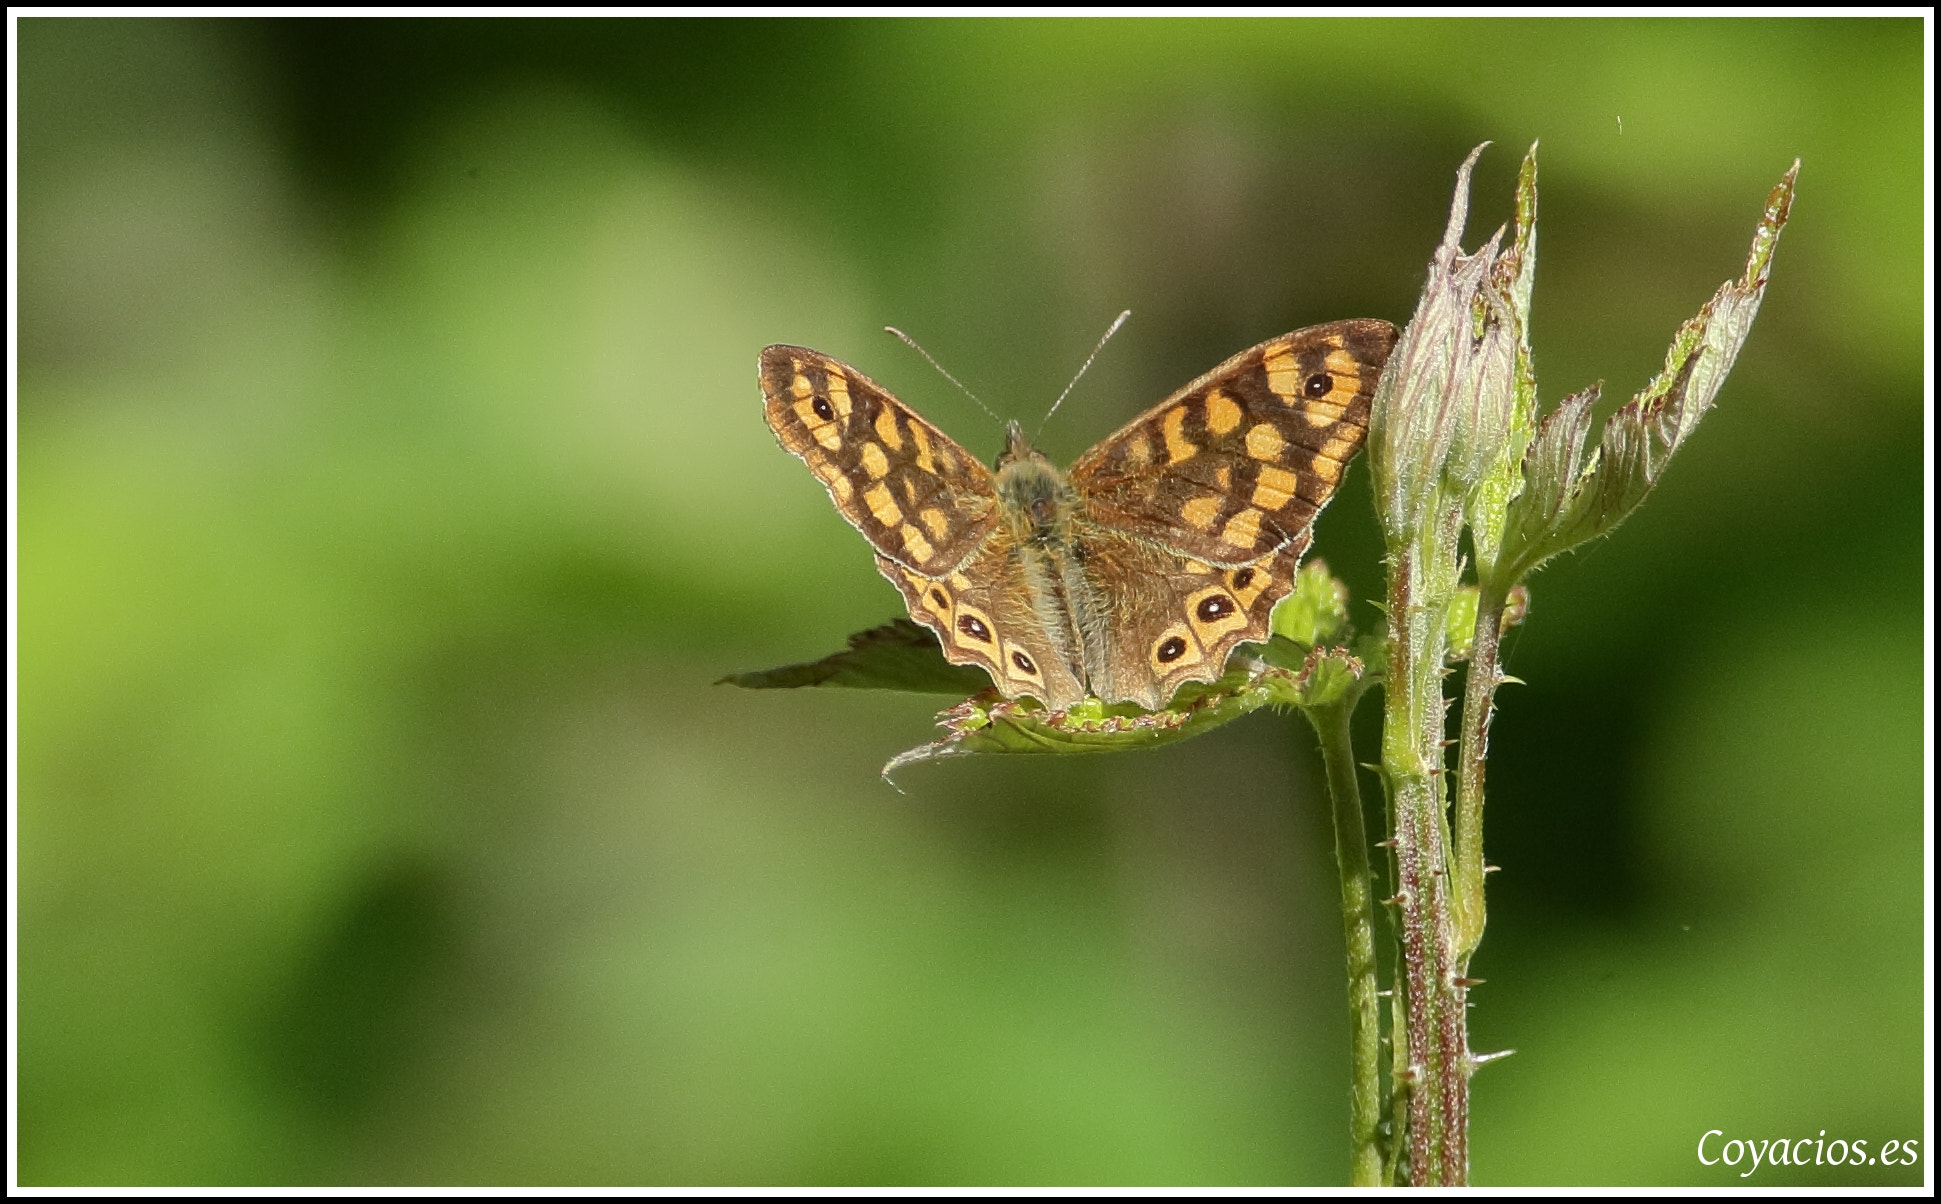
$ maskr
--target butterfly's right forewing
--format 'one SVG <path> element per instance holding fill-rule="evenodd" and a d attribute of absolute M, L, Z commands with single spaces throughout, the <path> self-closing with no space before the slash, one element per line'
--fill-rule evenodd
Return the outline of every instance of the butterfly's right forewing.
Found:
<path fill-rule="evenodd" d="M 784 448 L 801 458 L 824 484 L 836 506 L 889 563 L 929 578 L 945 577 L 969 559 L 998 523 L 991 473 L 969 453 L 853 368 L 807 348 L 776 344 L 761 352 L 760 373 L 767 421 Z"/>
<path fill-rule="evenodd" d="M 760 370 L 768 423 L 784 447 L 802 459 L 825 486 L 838 509 L 875 546 L 877 569 L 899 589 L 913 619 L 935 631 L 948 661 L 983 667 L 1006 696 L 1032 695 L 1052 705 L 1070 705 L 1085 693 L 1032 607 L 1007 531 L 1000 521 L 992 476 L 984 465 L 861 373 L 811 349 L 777 344 L 762 352 Z"/>

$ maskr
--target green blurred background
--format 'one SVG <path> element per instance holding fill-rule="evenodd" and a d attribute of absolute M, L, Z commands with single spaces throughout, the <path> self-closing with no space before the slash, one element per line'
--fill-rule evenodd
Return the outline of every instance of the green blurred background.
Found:
<path fill-rule="evenodd" d="M 1698 1136 L 1903 1139 L 1923 1136 L 1923 53 L 1920 21 L 22 21 L 19 48 L 19 1164 L 23 1183 L 1340 1183 L 1346 1175 L 1346 1029 L 1336 884 L 1310 734 L 1266 712 L 1184 745 L 1124 757 L 962 760 L 877 779 L 887 756 L 931 737 L 936 699 L 848 692 L 748 693 L 710 684 L 727 672 L 816 657 L 899 610 L 859 539 L 762 425 L 754 361 L 765 343 L 804 342 L 859 365 L 983 455 L 997 428 L 880 326 L 904 327 L 999 411 L 1036 419 L 1119 308 L 1136 312 L 1044 436 L 1064 458 L 1239 348 L 1314 321 L 1410 314 L 1462 155 L 1486 138 L 1470 244 L 1506 219 L 1517 158 L 1541 138 L 1543 216 L 1534 338 L 1545 401 L 1601 377 L 1620 400 L 1655 371 L 1673 329 L 1740 267 L 1766 192 L 1798 155 L 1801 187 L 1761 318 L 1718 405 L 1651 502 L 1620 533 L 1538 576 L 1530 622 L 1511 639 L 1491 777 L 1492 914 L 1472 1016 L 1476 1048 L 1519 1051 L 1476 1081 L 1472 1172 L 1479 1183 L 1919 1183 L 1926 1166 L 1743 1171 L 1697 1164 Z M 1381 579 L 1364 469 L 1322 521 L 1317 548 L 1365 600 Z"/>

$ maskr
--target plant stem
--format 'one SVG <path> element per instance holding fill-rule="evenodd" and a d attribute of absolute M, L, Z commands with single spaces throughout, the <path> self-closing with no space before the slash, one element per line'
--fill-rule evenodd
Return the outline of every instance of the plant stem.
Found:
<path fill-rule="evenodd" d="M 1391 551 L 1388 603 L 1390 637 L 1382 762 L 1393 810 L 1402 970 L 1394 986 L 1406 994 L 1403 1011 L 1409 1054 L 1406 1079 L 1395 1088 L 1408 1093 L 1408 1150 L 1410 1181 L 1417 1186 L 1448 1186 L 1466 1183 L 1467 1082 L 1469 1069 L 1464 990 L 1457 975 L 1442 774 L 1442 740 L 1445 703 L 1441 692 L 1447 610 L 1458 572 L 1459 506 L 1429 506 L 1423 528 Z"/>
<path fill-rule="evenodd" d="M 1499 663 L 1501 634 L 1506 601 L 1506 593 L 1486 582 L 1480 587 L 1473 642 L 1466 677 L 1459 750 L 1459 774 L 1454 831 L 1456 855 L 1452 868 L 1456 938 L 1456 973 L 1466 977 L 1467 962 L 1482 939 L 1485 920 L 1485 872 L 1482 847 L 1482 818 L 1488 738 L 1496 690 L 1503 680 Z"/>
<path fill-rule="evenodd" d="M 1350 720 L 1361 692 L 1359 687 L 1347 697 L 1327 705 L 1301 709 L 1315 731 L 1323 758 L 1333 809 L 1336 858 L 1340 875 L 1351 1036 L 1350 1185 L 1360 1187 L 1383 1186 L 1383 1152 L 1381 1139 L 1380 1022 L 1373 910 L 1373 889 L 1364 816 L 1350 734 Z"/>

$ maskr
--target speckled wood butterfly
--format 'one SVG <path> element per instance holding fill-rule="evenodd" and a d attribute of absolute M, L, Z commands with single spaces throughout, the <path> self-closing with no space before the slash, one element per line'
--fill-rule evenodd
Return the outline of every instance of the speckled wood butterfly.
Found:
<path fill-rule="evenodd" d="M 1103 440 L 1063 473 L 1028 443 L 1015 422 L 993 472 L 861 373 L 819 352 L 787 345 L 768 346 L 759 358 L 767 421 L 784 447 L 808 463 L 844 516 L 874 545 L 877 568 L 901 591 L 913 619 L 935 631 L 949 662 L 982 666 L 1007 698 L 1029 695 L 1058 710 L 1091 696 L 1159 710 L 1182 683 L 1217 678 L 1235 644 L 1267 639 L 1272 606 L 1288 593 L 1316 521 L 1366 434 L 1375 384 L 1398 333 L 1380 320 L 1349 320 L 1298 330 L 1238 354 Z"/>

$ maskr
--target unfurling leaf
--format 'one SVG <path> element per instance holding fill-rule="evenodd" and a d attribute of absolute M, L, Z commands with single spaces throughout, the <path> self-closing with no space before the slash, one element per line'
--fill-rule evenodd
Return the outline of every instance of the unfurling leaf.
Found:
<path fill-rule="evenodd" d="M 1303 646 L 1311 647 L 1343 640 L 1349 628 L 1348 595 L 1345 584 L 1332 576 L 1325 562 L 1316 557 L 1297 572 L 1293 591 L 1279 603 L 1272 616 L 1271 626 L 1274 633 Z"/>
<path fill-rule="evenodd" d="M 1787 220 L 1799 164 L 1797 160 L 1769 196 L 1741 279 L 1727 282 L 1675 336 L 1660 375 L 1606 422 L 1598 447 L 1586 458 L 1583 451 L 1596 386 L 1570 398 L 1544 420 L 1523 461 L 1524 490 L 1509 505 L 1499 557 L 1484 569 L 1498 588 L 1507 588 L 1552 557 L 1615 529 L 1657 484 L 1668 461 L 1710 407 L 1749 331 L 1763 295 L 1776 242 Z"/>
<path fill-rule="evenodd" d="M 1477 634 L 1477 619 L 1480 606 L 1480 591 L 1476 585 L 1463 585 L 1453 593 L 1445 618 L 1445 663 L 1453 665 L 1467 660 L 1474 646 Z M 1502 611 L 1499 630 L 1504 632 L 1522 623 L 1528 612 L 1528 590 L 1519 584 L 1510 591 Z"/>

